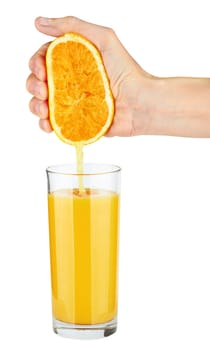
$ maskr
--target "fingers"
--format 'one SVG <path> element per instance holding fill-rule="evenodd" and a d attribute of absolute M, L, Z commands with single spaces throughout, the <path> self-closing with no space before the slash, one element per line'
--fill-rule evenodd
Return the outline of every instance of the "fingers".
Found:
<path fill-rule="evenodd" d="M 53 131 L 52 127 L 51 126 L 50 121 L 47 119 L 40 119 L 39 121 L 39 125 L 42 130 L 49 133 Z"/>
<path fill-rule="evenodd" d="M 33 97 L 30 102 L 29 105 L 30 111 L 34 114 L 40 117 L 40 119 L 47 119 L 49 116 L 48 104 L 47 101 L 43 101 L 34 97 Z"/>
<path fill-rule="evenodd" d="M 68 32 L 76 32 L 87 37 L 94 42 L 99 46 L 103 45 L 103 38 L 106 39 L 105 31 L 108 30 L 106 27 L 101 26 L 84 21 L 72 16 L 60 18 L 52 18 L 40 17 L 36 18 L 35 23 L 36 28 L 41 32 L 47 35 L 54 36 L 56 37 L 64 34 Z"/>
<path fill-rule="evenodd" d="M 47 83 L 43 81 L 40 81 L 33 73 L 29 75 L 29 76 L 26 83 L 26 87 L 29 93 L 30 93 L 33 95 L 37 98 L 44 101 L 45 100 L 47 100 L 48 96 L 48 90 Z"/>
<path fill-rule="evenodd" d="M 49 116 L 48 104 L 47 101 L 43 101 L 38 99 L 35 97 L 33 97 L 30 102 L 29 104 L 29 108 L 32 113 L 36 115 L 40 118 L 39 123 L 40 128 L 44 131 L 49 133 L 50 132 L 54 131 L 53 130 L 50 123 Z"/>
<path fill-rule="evenodd" d="M 46 81 L 47 79 L 46 68 L 46 64 L 45 57 L 47 49 L 49 45 L 49 43 L 46 43 L 32 56 L 29 62 L 29 67 L 34 75 L 40 80 L 42 81 Z"/>
<path fill-rule="evenodd" d="M 47 100 L 48 96 L 47 78 L 46 69 L 45 57 L 46 53 L 49 43 L 46 43 L 32 56 L 29 62 L 29 67 L 32 73 L 29 76 L 26 83 L 26 87 L 28 91 L 34 96 L 29 103 L 29 107 L 31 112 L 36 115 L 40 118 L 39 123 L 40 128 L 46 132 L 51 132 L 52 128 L 49 119 L 49 115 L 48 104 Z"/>
<path fill-rule="evenodd" d="M 40 118 L 39 123 L 40 128 L 44 131 L 49 133 L 50 132 L 54 131 L 53 130 L 50 123 L 49 116 L 48 104 L 47 101 L 43 101 L 38 99 L 35 97 L 33 97 L 30 102 L 29 104 L 29 108 L 32 113 L 36 115 Z"/>

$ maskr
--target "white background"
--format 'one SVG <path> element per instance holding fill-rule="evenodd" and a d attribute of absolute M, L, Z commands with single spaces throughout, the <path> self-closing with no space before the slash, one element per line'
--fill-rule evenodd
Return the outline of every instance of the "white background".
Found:
<path fill-rule="evenodd" d="M 210 76 L 210 30 L 209 1 L 166 0 L 118 1 L 79 0 L 71 1 L 14 1 L 1 2 L 0 97 L 0 150 L 1 154 L 0 177 L 0 199 L 1 209 L 0 234 L 0 349 L 76 349 L 115 349 L 125 345 L 144 350 L 200 349 L 205 350 L 210 349 L 210 139 L 191 139 L 155 136 L 144 136 L 132 138 L 104 138 L 85 149 L 85 161 L 114 163 L 123 167 L 122 186 L 119 308 L 119 328 L 115 335 L 103 340 L 83 341 L 64 339 L 55 335 L 51 327 L 51 309 L 49 267 L 48 234 L 45 167 L 51 164 L 75 161 L 74 150 L 58 140 L 54 134 L 44 134 L 38 127 L 38 118 L 29 113 L 28 107 L 29 95 L 25 89 L 25 80 L 29 73 L 28 60 L 41 44 L 50 39 L 35 30 L 33 22 L 36 16 L 41 15 L 56 17 L 68 15 L 74 15 L 86 20 L 112 27 L 128 50 L 144 69 L 155 75 L 164 76 Z"/>

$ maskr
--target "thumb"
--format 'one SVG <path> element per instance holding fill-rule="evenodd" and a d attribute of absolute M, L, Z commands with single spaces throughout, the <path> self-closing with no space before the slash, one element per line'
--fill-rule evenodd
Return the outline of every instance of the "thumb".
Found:
<path fill-rule="evenodd" d="M 98 39 L 97 41 L 96 31 L 100 37 L 101 32 L 104 31 L 104 27 L 84 21 L 76 17 L 71 16 L 67 16 L 69 17 L 55 18 L 39 17 L 35 19 L 35 25 L 38 31 L 39 31 L 47 35 L 58 37 L 68 32 L 76 32 L 87 37 L 91 40 L 95 42 L 95 44 L 100 44 L 100 42 L 97 43 Z"/>

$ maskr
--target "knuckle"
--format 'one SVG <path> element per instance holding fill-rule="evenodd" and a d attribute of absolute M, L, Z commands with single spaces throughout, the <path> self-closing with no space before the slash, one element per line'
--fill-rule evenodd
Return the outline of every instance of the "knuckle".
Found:
<path fill-rule="evenodd" d="M 35 97 L 33 97 L 29 102 L 29 109 L 33 114 L 38 115 L 37 113 L 36 102 Z"/>
<path fill-rule="evenodd" d="M 31 71 L 33 68 L 33 64 L 34 60 L 33 56 L 32 56 L 29 61 L 28 65 Z"/>
<path fill-rule="evenodd" d="M 107 33 L 110 37 L 114 37 L 115 36 L 115 32 L 113 28 L 109 27 L 106 27 Z"/>
<path fill-rule="evenodd" d="M 75 21 L 76 19 L 76 17 L 74 16 L 69 16 L 67 17 L 69 21 Z"/>
<path fill-rule="evenodd" d="M 77 17 L 73 16 L 70 16 L 66 17 L 66 20 L 70 23 L 72 27 L 77 23 L 78 23 L 79 19 Z"/>
<path fill-rule="evenodd" d="M 30 91 L 31 89 L 31 75 L 29 75 L 26 81 L 26 89 L 28 92 L 32 92 Z"/>
<path fill-rule="evenodd" d="M 31 112 L 33 109 L 34 102 L 33 101 L 33 97 L 29 102 L 29 108 Z"/>
<path fill-rule="evenodd" d="M 31 71 L 33 72 L 35 65 L 36 67 L 37 59 L 37 53 L 33 54 L 35 55 L 32 55 L 29 61 L 29 64 L 28 64 Z"/>
<path fill-rule="evenodd" d="M 44 130 L 43 125 L 43 120 L 40 119 L 39 122 L 39 126 L 41 130 Z"/>
<path fill-rule="evenodd" d="M 116 40 L 116 35 L 114 30 L 112 29 L 114 28 L 109 27 L 105 27 L 106 38 L 105 40 L 106 44 L 113 44 Z"/>

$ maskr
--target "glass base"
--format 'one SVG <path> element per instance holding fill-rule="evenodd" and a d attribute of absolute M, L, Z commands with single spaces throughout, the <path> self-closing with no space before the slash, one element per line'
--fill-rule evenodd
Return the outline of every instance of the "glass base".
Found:
<path fill-rule="evenodd" d="M 85 325 L 66 323 L 53 319 L 53 329 L 55 333 L 61 336 L 69 338 L 80 339 L 97 339 L 109 336 L 115 333 L 117 329 L 117 320 L 116 318 L 106 323 L 97 324 L 93 325 Z"/>

